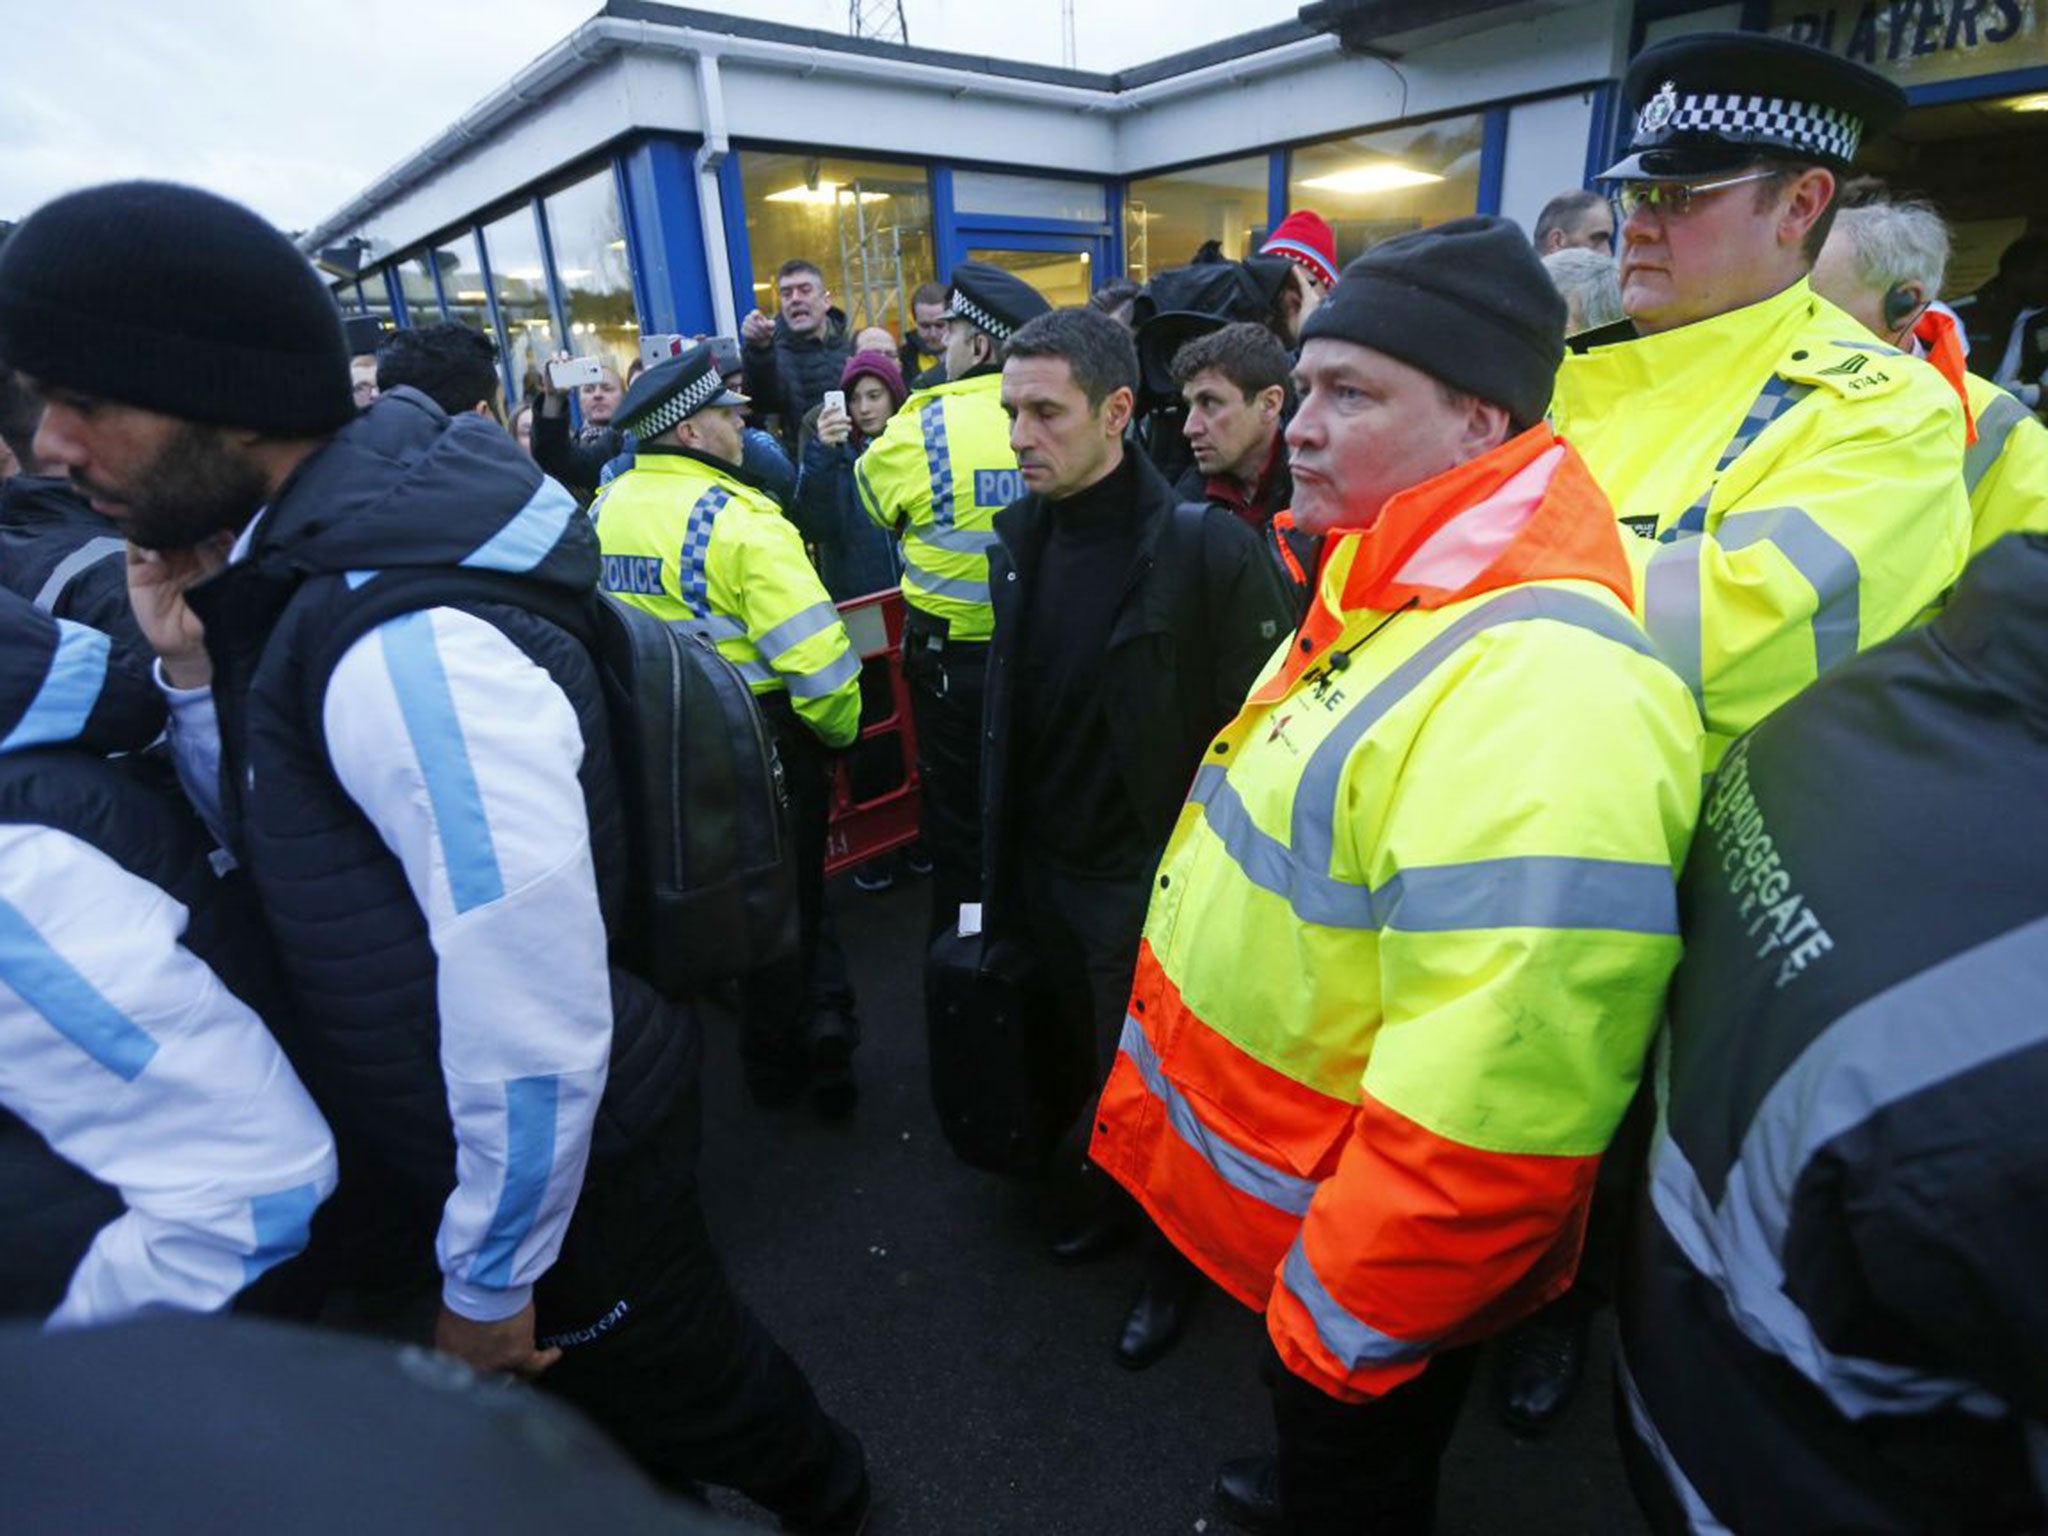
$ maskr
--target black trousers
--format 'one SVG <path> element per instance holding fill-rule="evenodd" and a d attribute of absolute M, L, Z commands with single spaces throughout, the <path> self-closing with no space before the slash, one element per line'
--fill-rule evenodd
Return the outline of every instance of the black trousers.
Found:
<path fill-rule="evenodd" d="M 799 945 L 795 956 L 748 976 L 743 984 L 742 1055 L 750 1075 L 801 1077 L 807 1069 L 811 1030 L 821 1016 L 841 1034 L 857 1039 L 854 996 L 845 958 L 823 896 L 830 802 L 831 756 L 820 740 L 796 715 L 786 696 L 770 695 L 762 699 L 763 712 L 776 741 L 790 795 L 799 871 Z"/>
<path fill-rule="evenodd" d="M 1334 1400 L 1286 1370 L 1270 1350 L 1265 1369 L 1278 1431 L 1278 1475 L 1284 1527 L 1290 1536 L 1428 1536 L 1434 1528 L 1440 1461 L 1450 1440 L 1477 1361 L 1477 1347 L 1468 1346 L 1433 1357 L 1423 1373 L 1377 1399 L 1355 1404 Z"/>
<path fill-rule="evenodd" d="M 981 788 L 983 711 L 988 646 L 984 643 L 945 643 L 937 650 L 922 642 L 927 632 L 913 619 L 905 631 L 904 666 L 916 732 L 921 804 L 921 836 L 933 866 L 930 934 L 934 936 L 953 927 L 961 904 L 982 899 Z"/>
<path fill-rule="evenodd" d="M 699 1481 L 737 1489 L 798 1527 L 822 1526 L 849 1509 L 866 1487 L 865 1458 L 858 1439 L 824 1412 L 801 1370 L 732 1291 L 704 1225 L 695 1176 L 698 1130 L 695 1086 L 651 1143 L 585 1184 L 558 1260 L 536 1288 L 537 1340 L 565 1351 L 539 1386 L 577 1405 L 658 1480 L 683 1492 Z"/>

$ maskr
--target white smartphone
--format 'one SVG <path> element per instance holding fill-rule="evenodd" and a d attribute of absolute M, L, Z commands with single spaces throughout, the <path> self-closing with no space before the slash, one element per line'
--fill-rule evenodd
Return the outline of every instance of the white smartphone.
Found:
<path fill-rule="evenodd" d="M 690 344 L 689 339 L 679 334 L 642 335 L 640 342 L 640 356 L 643 367 L 651 367 L 670 358 L 682 355 Z"/>
<path fill-rule="evenodd" d="M 568 359 L 550 361 L 548 368 L 550 381 L 558 389 L 566 389 L 601 382 L 604 372 L 604 365 L 599 359 L 586 357 L 573 357 Z"/>
<path fill-rule="evenodd" d="M 837 411 L 843 415 L 846 411 L 846 398 L 844 392 L 840 390 L 830 390 L 823 393 L 822 400 L 823 409 Z"/>

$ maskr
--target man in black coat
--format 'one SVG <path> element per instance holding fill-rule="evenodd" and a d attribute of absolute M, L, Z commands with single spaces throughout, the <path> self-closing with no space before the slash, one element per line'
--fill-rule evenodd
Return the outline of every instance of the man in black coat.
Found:
<path fill-rule="evenodd" d="M 845 315 L 831 304 L 831 294 L 820 268 L 805 259 L 797 258 L 784 262 L 775 275 L 780 311 L 772 321 L 757 308 L 743 320 L 744 392 L 764 410 L 778 416 L 777 430 L 793 460 L 799 451 L 798 432 L 807 413 L 820 404 L 826 391 L 838 388 L 844 365 L 854 350 Z"/>
<path fill-rule="evenodd" d="M 1074 308 L 1045 314 L 1019 330 L 1007 345 L 1001 393 L 1027 494 L 996 516 L 990 575 L 994 620 L 985 704 L 984 829 L 990 931 L 1027 939 L 1051 994 L 1077 1146 L 1061 1160 L 1079 1169 L 1095 1097 L 1115 1055 L 1154 871 L 1201 758 L 1292 624 L 1278 572 L 1251 530 L 1223 507 L 1177 504 L 1171 486 L 1123 437 L 1134 407 L 1138 362 L 1129 332 L 1102 313 Z M 1133 1369 L 1151 1363 L 1176 1339 L 1193 1286 L 1192 1271 L 1162 1258 L 1122 1333 L 1118 1357 Z M 1082 1220 L 1052 1243 L 1055 1260 L 1078 1263 L 1107 1251 L 1134 1226 L 1132 1208 L 1089 1176 Z"/>

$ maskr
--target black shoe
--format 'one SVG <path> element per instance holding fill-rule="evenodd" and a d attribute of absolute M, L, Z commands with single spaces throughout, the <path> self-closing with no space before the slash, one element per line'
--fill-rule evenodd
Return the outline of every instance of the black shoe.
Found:
<path fill-rule="evenodd" d="M 1557 1420 L 1573 1400 L 1581 1379 L 1593 1307 L 1571 1292 L 1510 1331 L 1501 1342 L 1496 1383 L 1498 1413 L 1509 1427 L 1521 1433 L 1539 1433 Z"/>
<path fill-rule="evenodd" d="M 1181 1337 L 1194 1301 L 1197 1285 L 1196 1272 L 1176 1257 L 1155 1259 L 1140 1293 L 1126 1317 L 1116 1345 L 1118 1363 L 1131 1370 L 1144 1369 L 1164 1356 Z"/>
<path fill-rule="evenodd" d="M 1277 1478 L 1277 1459 L 1270 1456 L 1236 1458 L 1223 1464 L 1218 1473 L 1214 1487 L 1215 1496 L 1225 1516 L 1235 1525 L 1258 1536 L 1280 1536 L 1285 1530 Z"/>
<path fill-rule="evenodd" d="M 1086 1264 L 1107 1256 L 1123 1245 L 1132 1236 L 1133 1224 L 1130 1216 L 1120 1203 L 1104 1204 L 1071 1227 L 1057 1234 L 1048 1244 L 1048 1254 L 1055 1263 L 1067 1266 Z"/>
<path fill-rule="evenodd" d="M 848 1015 L 836 1009 L 818 1011 L 812 1019 L 809 1035 L 810 1076 L 812 1105 L 821 1118 L 842 1119 L 852 1114 L 858 1103 L 858 1084 L 853 1072 L 852 1059 L 859 1029 Z"/>

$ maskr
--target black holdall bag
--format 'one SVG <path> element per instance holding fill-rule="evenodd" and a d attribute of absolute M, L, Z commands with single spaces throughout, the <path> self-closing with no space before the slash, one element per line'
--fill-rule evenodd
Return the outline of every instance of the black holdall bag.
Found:
<path fill-rule="evenodd" d="M 982 934 L 962 936 L 955 925 L 938 936 L 930 947 L 926 971 L 928 1062 L 933 1103 L 948 1144 L 961 1160 L 980 1169 L 1007 1174 L 1040 1173 L 1075 1113 L 1058 1088 L 1050 1003 L 1037 979 L 1035 958 L 1021 945 Z"/>
<path fill-rule="evenodd" d="M 672 999 L 687 1000 L 711 983 L 744 975 L 795 954 L 798 943 L 798 877 L 789 795 L 774 740 L 746 679 L 707 637 L 598 592 L 581 597 L 494 573 L 435 570 L 414 581 L 389 573 L 369 588 L 308 669 L 309 718 L 318 725 L 327 678 L 350 644 L 384 621 L 421 608 L 500 602 L 551 622 L 579 641 L 594 661 L 602 687 L 628 849 L 628 910 L 610 934 L 614 959 Z"/>

